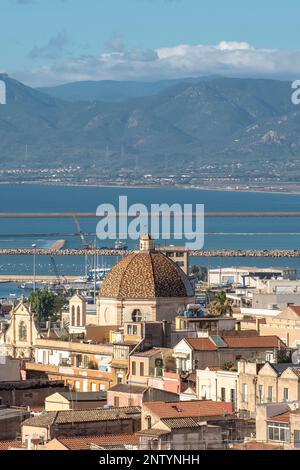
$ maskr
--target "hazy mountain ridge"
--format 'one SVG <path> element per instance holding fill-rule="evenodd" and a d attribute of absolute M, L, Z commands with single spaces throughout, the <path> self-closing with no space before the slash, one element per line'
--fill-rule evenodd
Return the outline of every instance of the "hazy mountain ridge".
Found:
<path fill-rule="evenodd" d="M 148 169 L 162 166 L 167 158 L 173 169 L 184 169 L 187 163 L 211 162 L 223 160 L 246 161 L 250 164 L 258 160 L 300 158 L 300 108 L 292 104 L 290 83 L 272 80 L 219 78 L 187 83 L 180 81 L 155 94 L 118 101 L 67 102 L 26 86 L 6 76 L 1 76 L 7 86 L 7 105 L 0 106 L 0 163 L 5 166 L 27 164 L 34 164 L 44 166 L 55 163 L 62 165 L 70 163 L 96 167 L 100 172 L 103 165 L 109 165 L 113 169 L 135 164 Z"/>

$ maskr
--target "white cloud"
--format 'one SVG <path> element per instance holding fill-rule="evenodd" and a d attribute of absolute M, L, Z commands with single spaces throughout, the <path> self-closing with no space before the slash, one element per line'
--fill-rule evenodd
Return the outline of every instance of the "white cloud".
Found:
<path fill-rule="evenodd" d="M 195 45 L 183 44 L 172 47 L 164 47 L 153 50 L 135 49 L 125 50 L 120 42 L 106 52 L 98 55 L 86 55 L 63 60 L 55 58 L 55 52 L 60 51 L 65 42 L 62 37 L 38 51 L 43 57 L 52 55 L 53 60 L 46 61 L 44 66 L 29 70 L 20 71 L 11 75 L 32 85 L 55 84 L 69 81 L 110 79 L 117 80 L 151 80 L 215 74 L 233 76 L 247 76 L 284 77 L 295 78 L 300 77 L 300 50 L 259 49 L 254 47 L 246 42 L 223 41 L 215 45 Z"/>

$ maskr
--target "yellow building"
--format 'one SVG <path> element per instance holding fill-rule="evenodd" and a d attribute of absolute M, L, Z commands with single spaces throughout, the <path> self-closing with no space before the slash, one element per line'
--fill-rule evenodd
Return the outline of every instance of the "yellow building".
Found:
<path fill-rule="evenodd" d="M 244 320 L 241 321 L 241 325 L 242 329 L 246 329 L 255 327 L 261 336 L 274 335 L 278 336 L 283 341 L 291 348 L 296 348 L 300 343 L 300 306 L 291 305 L 274 317 L 266 317 L 250 321 Z"/>

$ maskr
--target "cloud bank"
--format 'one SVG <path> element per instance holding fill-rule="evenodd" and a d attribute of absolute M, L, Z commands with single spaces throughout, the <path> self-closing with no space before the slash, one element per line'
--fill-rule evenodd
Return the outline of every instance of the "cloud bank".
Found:
<path fill-rule="evenodd" d="M 236 76 L 249 76 L 283 78 L 300 78 L 300 50 L 287 50 L 256 48 L 247 42 L 223 41 L 216 45 L 196 45 L 182 44 L 172 47 L 163 47 L 155 49 L 125 49 L 121 37 L 116 35 L 111 39 L 109 50 L 98 55 L 85 55 L 64 59 L 63 57 L 59 58 L 59 51 L 63 49 L 67 41 L 66 37 L 60 36 L 43 48 L 37 48 L 31 52 L 32 58 L 36 56 L 45 58 L 44 66 L 34 66 L 34 61 L 30 70 L 17 71 L 14 75 L 19 79 L 33 85 L 59 84 L 72 81 L 89 80 L 153 80 L 208 75 L 214 74 Z"/>

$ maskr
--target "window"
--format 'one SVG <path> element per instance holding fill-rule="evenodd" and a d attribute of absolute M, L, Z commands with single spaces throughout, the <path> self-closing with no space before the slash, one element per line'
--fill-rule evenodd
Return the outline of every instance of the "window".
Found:
<path fill-rule="evenodd" d="M 21 321 L 19 325 L 19 340 L 22 341 L 26 341 L 27 339 L 27 328 L 24 322 L 25 321 Z"/>
<path fill-rule="evenodd" d="M 262 404 L 264 400 L 264 389 L 263 385 L 259 385 L 259 403 Z"/>
<path fill-rule="evenodd" d="M 96 383 L 92 383 L 91 386 L 91 391 L 93 392 L 97 392 L 97 384 Z"/>
<path fill-rule="evenodd" d="M 99 391 L 105 391 L 105 385 L 104 384 L 100 384 L 99 387 Z"/>
<path fill-rule="evenodd" d="M 271 441 L 289 442 L 290 438 L 290 432 L 289 425 L 285 423 L 268 423 L 268 439 Z"/>
<path fill-rule="evenodd" d="M 133 335 L 137 335 L 138 331 L 138 329 L 137 325 L 134 325 L 133 328 Z"/>
<path fill-rule="evenodd" d="M 272 402 L 273 400 L 273 388 L 272 386 L 268 386 L 268 402 Z"/>
<path fill-rule="evenodd" d="M 47 358 L 47 351 L 43 350 L 43 361 L 42 359 L 43 362 L 41 363 L 46 364 L 48 363 Z"/>
<path fill-rule="evenodd" d="M 225 402 L 226 400 L 226 390 L 223 386 L 221 389 L 221 401 Z"/>
<path fill-rule="evenodd" d="M 119 397 L 114 397 L 114 407 L 119 407 Z"/>
<path fill-rule="evenodd" d="M 294 430 L 294 447 L 299 449 L 300 447 L 300 430 Z"/>
<path fill-rule="evenodd" d="M 236 403 L 236 398 L 235 389 L 230 389 L 230 402 L 232 403 L 233 407 L 233 409 L 235 409 Z"/>
<path fill-rule="evenodd" d="M 288 401 L 289 399 L 289 390 L 288 388 L 284 388 L 283 391 L 283 399 L 284 401 Z"/>
<path fill-rule="evenodd" d="M 75 387 L 75 389 L 76 391 L 80 391 L 80 381 L 75 381 L 75 385 L 74 383 Z"/>
<path fill-rule="evenodd" d="M 122 384 L 123 382 L 123 375 L 122 373 L 118 373 L 117 376 L 117 384 Z"/>
<path fill-rule="evenodd" d="M 151 429 L 151 416 L 147 416 L 146 418 L 147 422 L 147 428 L 150 429 Z"/>
<path fill-rule="evenodd" d="M 144 364 L 142 361 L 140 364 L 140 376 L 144 376 Z"/>
<path fill-rule="evenodd" d="M 127 334 L 130 335 L 132 334 L 132 325 L 128 325 L 127 328 Z"/>
<path fill-rule="evenodd" d="M 140 310 L 139 309 L 135 309 L 132 313 L 132 321 L 136 323 L 141 322 L 142 320 L 142 315 Z"/>
<path fill-rule="evenodd" d="M 75 326 L 75 307 L 73 304 L 71 311 L 71 325 L 74 326 Z"/>
<path fill-rule="evenodd" d="M 134 360 L 132 363 L 132 375 L 136 375 L 136 363 Z"/>
<path fill-rule="evenodd" d="M 79 306 L 77 306 L 77 326 L 80 326 L 81 324 L 81 311 Z"/>
<path fill-rule="evenodd" d="M 266 355 L 266 361 L 268 362 L 272 362 L 270 363 L 274 362 L 274 353 L 272 352 L 267 352 Z"/>
<path fill-rule="evenodd" d="M 90 356 L 85 355 L 84 358 L 83 363 L 83 367 L 85 368 L 89 368 L 89 362 L 90 364 L 89 357 Z"/>
<path fill-rule="evenodd" d="M 242 402 L 247 403 L 248 401 L 248 384 L 242 384 Z"/>

